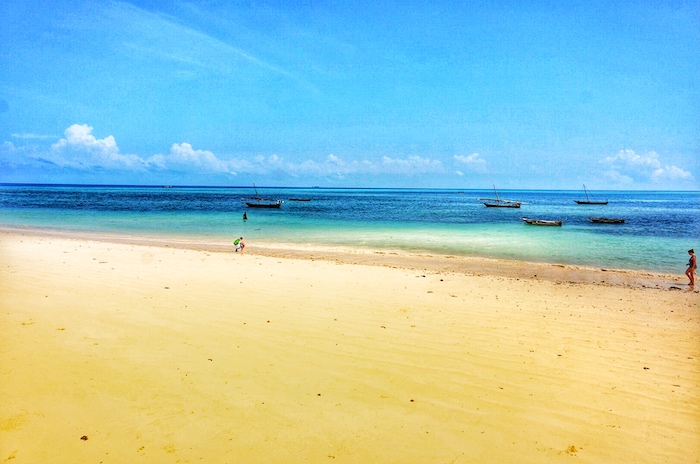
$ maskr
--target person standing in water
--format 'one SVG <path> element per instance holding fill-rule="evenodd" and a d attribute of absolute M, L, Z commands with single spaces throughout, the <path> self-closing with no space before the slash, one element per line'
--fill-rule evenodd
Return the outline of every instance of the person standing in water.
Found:
<path fill-rule="evenodd" d="M 697 258 L 694 253 L 694 249 L 691 249 L 687 252 L 690 256 L 688 264 L 687 263 L 688 268 L 685 272 L 686 276 L 688 277 L 690 281 L 688 285 L 692 287 L 694 286 L 694 277 L 695 269 L 697 269 Z"/>

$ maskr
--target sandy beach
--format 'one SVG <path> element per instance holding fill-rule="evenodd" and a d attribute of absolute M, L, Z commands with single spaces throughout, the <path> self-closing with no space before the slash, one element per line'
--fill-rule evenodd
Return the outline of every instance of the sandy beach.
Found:
<path fill-rule="evenodd" d="M 682 273 L 671 275 L 366 251 L 311 249 L 249 243 L 244 253 L 233 253 L 230 244 L 170 243 L 154 239 L 3 231 L 0 235 L 0 462 L 25 463 L 294 463 L 700 463 L 700 292 L 690 290 Z"/>

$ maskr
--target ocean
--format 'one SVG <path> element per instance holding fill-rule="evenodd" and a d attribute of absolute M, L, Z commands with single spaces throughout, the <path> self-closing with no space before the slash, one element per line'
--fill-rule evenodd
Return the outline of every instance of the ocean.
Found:
<path fill-rule="evenodd" d="M 608 200 L 608 205 L 577 205 L 574 200 L 586 198 L 583 191 L 506 190 L 498 192 L 499 197 L 523 202 L 522 208 L 486 208 L 480 198 L 494 198 L 493 190 L 272 188 L 257 188 L 261 197 L 285 200 L 280 209 L 248 208 L 244 201 L 256 196 L 252 187 L 204 187 L 37 185 L 0 185 L 0 227 L 114 233 L 218 242 L 226 242 L 242 235 L 249 247 L 259 243 L 273 243 L 352 247 L 489 258 L 680 274 L 684 273 L 688 248 L 700 248 L 700 192 L 670 191 L 588 191 L 593 200 Z M 563 220 L 563 227 L 527 226 L 520 217 Z M 625 224 L 595 224 L 588 219 L 592 216 L 624 218 Z M 249 219 L 241 219 L 245 211 Z"/>

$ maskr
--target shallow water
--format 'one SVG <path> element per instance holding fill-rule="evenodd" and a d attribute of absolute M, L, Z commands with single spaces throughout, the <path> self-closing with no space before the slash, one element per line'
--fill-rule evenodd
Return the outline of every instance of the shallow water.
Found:
<path fill-rule="evenodd" d="M 257 188 L 262 197 L 286 200 L 280 210 L 248 208 L 244 202 L 256 193 L 250 188 L 79 186 L 2 185 L 0 189 L 0 226 L 166 236 L 225 241 L 243 235 L 249 245 L 258 242 L 273 242 L 364 247 L 612 268 L 683 273 L 687 259 L 686 249 L 700 246 L 700 192 L 652 192 L 624 191 L 588 192 L 596 199 L 608 199 L 609 205 L 577 205 L 573 200 L 585 197 L 580 191 L 502 191 L 498 196 L 525 202 L 520 209 L 486 208 L 478 198 L 495 196 L 490 190 L 361 189 L 321 189 Z M 566 220 L 563 227 L 527 226 L 519 219 L 523 217 Z M 626 220 L 625 224 L 593 224 L 588 216 L 620 217 Z M 308 202 L 289 201 L 290 198 L 307 198 Z M 250 219 L 242 221 L 243 211 Z"/>

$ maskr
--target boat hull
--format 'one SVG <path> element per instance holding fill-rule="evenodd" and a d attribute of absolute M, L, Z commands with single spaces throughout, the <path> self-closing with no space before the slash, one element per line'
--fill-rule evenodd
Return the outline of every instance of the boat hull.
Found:
<path fill-rule="evenodd" d="M 490 203 L 486 203 L 485 201 L 484 205 L 487 207 L 500 208 L 520 208 L 520 203 L 504 204 Z"/>
<path fill-rule="evenodd" d="M 589 220 L 594 223 L 609 224 L 621 224 L 626 223 L 624 219 L 615 218 L 593 217 L 589 217 Z"/>
<path fill-rule="evenodd" d="M 256 203 L 246 202 L 246 206 L 253 208 L 273 208 L 278 209 L 281 207 L 281 203 Z"/>
<path fill-rule="evenodd" d="M 563 221 L 557 220 L 545 220 L 525 218 L 521 218 L 527 225 L 548 226 L 559 226 L 559 227 L 563 225 Z"/>

